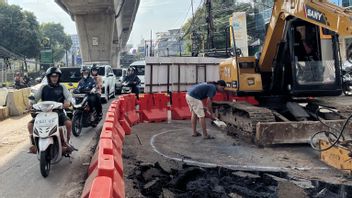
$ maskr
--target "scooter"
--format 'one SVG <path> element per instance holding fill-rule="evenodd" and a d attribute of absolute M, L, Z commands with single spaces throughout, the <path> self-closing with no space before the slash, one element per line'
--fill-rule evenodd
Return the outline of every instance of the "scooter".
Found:
<path fill-rule="evenodd" d="M 126 82 L 126 81 L 122 83 L 122 87 L 121 92 L 123 94 L 127 94 L 132 93 L 132 87 L 129 86 L 129 82 Z"/>
<path fill-rule="evenodd" d="M 78 137 L 81 133 L 82 129 L 88 127 L 93 127 L 93 128 L 97 126 L 101 119 L 99 118 L 95 108 L 90 107 L 88 104 L 88 97 L 90 93 L 86 93 L 80 94 L 75 93 L 73 94 L 74 100 L 72 101 L 73 105 L 73 109 L 72 128 L 72 132 L 74 136 Z"/>
<path fill-rule="evenodd" d="M 50 101 L 44 101 L 33 105 L 34 113 L 37 114 L 35 118 L 33 132 L 34 141 L 37 148 L 37 156 L 40 163 L 40 170 L 43 177 L 47 177 L 49 175 L 51 164 L 55 164 L 61 161 L 62 157 L 70 157 L 72 150 L 67 151 L 63 153 L 63 148 L 62 144 L 64 143 L 67 145 L 69 145 L 67 141 L 67 131 L 65 126 L 59 126 L 59 120 L 58 113 L 54 111 L 63 110 L 63 104 L 61 103 Z"/>

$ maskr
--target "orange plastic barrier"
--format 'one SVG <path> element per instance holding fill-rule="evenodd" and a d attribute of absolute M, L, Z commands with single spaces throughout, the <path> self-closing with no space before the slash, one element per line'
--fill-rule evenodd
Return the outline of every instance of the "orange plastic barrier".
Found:
<path fill-rule="evenodd" d="M 184 120 L 189 119 L 191 118 L 191 114 L 190 110 L 186 101 L 186 93 L 184 92 L 174 92 L 176 93 L 172 93 L 172 104 L 171 108 L 172 118 L 174 120 Z"/>
<path fill-rule="evenodd" d="M 103 176 L 101 177 L 96 177 L 93 181 L 89 196 L 89 198 L 110 198 L 113 196 L 112 179 L 108 177 Z"/>
<path fill-rule="evenodd" d="M 96 152 L 97 154 L 97 162 L 92 161 L 91 163 L 89 175 L 88 179 L 86 181 L 82 194 L 82 198 L 93 197 L 90 195 L 93 189 L 93 182 L 95 178 L 102 176 L 106 176 L 112 180 L 112 185 L 113 193 L 112 197 L 121 198 L 125 197 L 125 188 L 123 176 L 123 170 L 122 155 L 118 153 L 116 148 L 114 146 L 112 139 L 100 139 L 98 148 Z M 92 168 L 95 163 L 96 163 L 95 168 Z"/>
<path fill-rule="evenodd" d="M 140 98 L 140 108 L 139 112 L 140 112 L 141 121 L 154 122 L 159 122 L 166 121 L 167 119 L 168 103 L 169 99 L 168 96 L 162 93 L 158 93 L 154 94 L 144 94 L 144 96 Z"/>
<path fill-rule="evenodd" d="M 137 103 L 136 96 L 133 94 L 130 94 L 122 96 L 120 101 L 121 101 L 124 114 L 125 117 L 130 126 L 132 126 L 138 123 L 139 120 L 139 116 L 137 112 L 135 107 Z"/>

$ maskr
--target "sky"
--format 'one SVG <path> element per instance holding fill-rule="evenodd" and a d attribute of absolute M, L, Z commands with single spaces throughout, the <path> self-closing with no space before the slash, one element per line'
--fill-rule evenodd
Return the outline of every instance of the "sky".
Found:
<path fill-rule="evenodd" d="M 190 0 L 141 0 L 138 11 L 128 43 L 133 44 L 136 48 L 142 39 L 150 39 L 150 32 L 153 31 L 153 38 L 155 38 L 155 32 L 161 32 L 176 28 L 180 28 L 187 18 L 192 16 Z M 39 22 L 52 22 L 61 23 L 64 27 L 67 34 L 77 34 L 75 24 L 71 19 L 68 14 L 61 9 L 53 0 L 8 0 L 9 3 L 18 5 L 26 10 L 34 12 Z M 193 0 L 194 11 L 204 0 Z M 336 3 L 341 2 L 341 0 L 330 0 Z M 245 1 L 247 0 L 240 0 Z"/>
<path fill-rule="evenodd" d="M 149 39 L 151 30 L 153 31 L 154 39 L 155 37 L 155 32 L 167 31 L 167 30 L 181 27 L 181 26 L 192 13 L 190 8 L 191 2 L 190 0 L 141 0 L 139 7 L 130 37 L 129 42 L 136 47 L 140 42 L 142 38 Z M 68 14 L 61 9 L 53 0 L 8 0 L 8 4 L 14 4 L 18 5 L 24 9 L 34 13 L 40 23 L 49 22 L 61 23 L 64 27 L 67 34 L 77 34 L 75 23 L 71 19 Z M 200 4 L 201 0 L 194 0 L 194 11 Z"/>

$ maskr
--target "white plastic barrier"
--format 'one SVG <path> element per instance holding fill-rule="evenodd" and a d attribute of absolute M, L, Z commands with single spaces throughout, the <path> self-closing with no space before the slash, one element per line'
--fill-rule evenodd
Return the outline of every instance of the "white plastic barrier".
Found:
<path fill-rule="evenodd" d="M 8 93 L 8 89 L 6 88 L 0 88 L 0 106 L 5 106 L 6 104 L 7 97 Z"/>

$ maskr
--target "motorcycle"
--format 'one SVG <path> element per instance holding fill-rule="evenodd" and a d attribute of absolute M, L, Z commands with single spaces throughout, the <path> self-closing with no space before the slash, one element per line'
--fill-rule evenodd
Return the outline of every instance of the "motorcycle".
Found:
<path fill-rule="evenodd" d="M 67 130 L 65 126 L 59 126 L 59 119 L 57 110 L 63 110 L 63 104 L 61 103 L 50 101 L 44 101 L 33 105 L 33 113 L 37 114 L 35 118 L 33 132 L 34 141 L 37 148 L 37 156 L 40 163 L 40 171 L 43 177 L 47 177 L 49 175 L 51 164 L 55 164 L 61 161 L 62 157 L 69 157 L 73 150 L 63 151 L 63 144 L 69 145 L 67 141 Z"/>
<path fill-rule="evenodd" d="M 102 118 L 99 118 L 95 108 L 90 107 L 88 103 L 88 98 L 90 93 L 89 92 L 87 93 L 74 93 L 73 96 L 74 100 L 72 101 L 73 105 L 73 109 L 72 128 L 72 132 L 74 136 L 78 137 L 81 133 L 82 129 L 88 127 L 93 127 L 93 128 L 97 126 L 101 119 Z"/>
<path fill-rule="evenodd" d="M 127 94 L 132 93 L 132 88 L 133 87 L 129 86 L 129 82 L 126 82 L 126 81 L 122 83 L 121 93 L 123 94 Z"/>
<path fill-rule="evenodd" d="M 352 67 L 346 67 L 345 69 L 344 67 L 342 71 L 343 75 L 343 85 L 342 83 L 343 93 L 347 96 L 352 96 Z"/>

